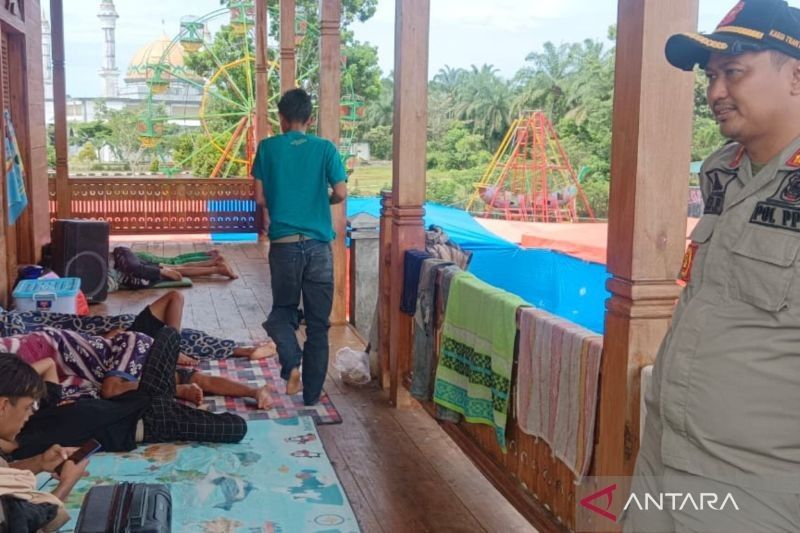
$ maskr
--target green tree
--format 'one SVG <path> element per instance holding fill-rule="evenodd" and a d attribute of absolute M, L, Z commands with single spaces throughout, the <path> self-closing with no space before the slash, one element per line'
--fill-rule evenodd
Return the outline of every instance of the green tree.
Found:
<path fill-rule="evenodd" d="M 725 140 L 719 131 L 718 125 L 706 101 L 706 92 L 708 85 L 708 81 L 704 73 L 696 68 L 695 73 L 694 96 L 694 115 L 692 149 L 692 160 L 703 160 L 715 150 L 724 144 Z"/>
<path fill-rule="evenodd" d="M 97 148 L 89 140 L 85 144 L 83 144 L 77 155 L 77 160 L 84 162 L 90 162 L 98 160 L 97 152 Z"/>
<path fill-rule="evenodd" d="M 473 65 L 469 71 L 463 75 L 461 85 L 456 89 L 455 114 L 458 119 L 470 124 L 473 133 L 482 134 L 485 140 L 485 148 L 490 148 L 501 140 L 509 125 L 510 101 L 510 92 L 508 84 L 497 73 L 497 69 L 492 65 L 484 64 L 479 68 Z"/>
<path fill-rule="evenodd" d="M 367 132 L 363 138 L 365 142 L 369 143 L 370 149 L 370 154 L 372 158 L 380 160 L 390 160 L 392 157 L 393 142 L 392 135 L 392 128 L 389 126 L 381 125 L 373 128 Z"/>
<path fill-rule="evenodd" d="M 463 122 L 453 121 L 444 136 L 429 142 L 428 157 L 428 168 L 435 168 L 453 170 L 470 169 L 487 163 L 491 156 L 483 147 L 484 139 L 479 135 L 471 133 Z"/>
<path fill-rule="evenodd" d="M 79 146 L 83 146 L 89 142 L 96 146 L 101 148 L 108 143 L 108 139 L 111 134 L 109 126 L 102 120 L 94 120 L 89 122 L 72 124 L 70 130 L 71 136 L 70 143 Z"/>
<path fill-rule="evenodd" d="M 119 110 L 103 108 L 98 115 L 108 129 L 108 134 L 105 138 L 105 144 L 109 146 L 119 160 L 135 163 L 138 159 L 143 150 L 137 130 L 140 112 L 144 109 L 126 108 Z"/>

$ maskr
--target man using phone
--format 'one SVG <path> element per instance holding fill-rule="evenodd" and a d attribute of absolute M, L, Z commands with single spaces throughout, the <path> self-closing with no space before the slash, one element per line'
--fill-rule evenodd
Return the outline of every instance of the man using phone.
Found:
<path fill-rule="evenodd" d="M 14 486 L 14 491 L 3 490 L 0 500 L 6 525 L 15 523 L 14 513 L 21 512 L 20 505 L 36 505 L 49 520 L 38 526 L 46 530 L 55 530 L 69 519 L 62 506 L 77 481 L 86 474 L 87 459 L 83 459 L 76 464 L 68 458 L 78 449 L 54 445 L 42 454 L 17 462 L 7 462 L 4 455 L 0 452 L 0 487 Z M 0 439 L 11 442 L 15 439 L 32 414 L 38 409 L 38 401 L 45 395 L 45 385 L 34 369 L 14 355 L 0 354 L 0 375 L 6 377 L 0 383 Z M 42 472 L 54 473 L 58 469 L 59 484 L 50 494 L 35 490 L 35 474 Z M 26 473 L 16 473 L 17 469 Z"/>

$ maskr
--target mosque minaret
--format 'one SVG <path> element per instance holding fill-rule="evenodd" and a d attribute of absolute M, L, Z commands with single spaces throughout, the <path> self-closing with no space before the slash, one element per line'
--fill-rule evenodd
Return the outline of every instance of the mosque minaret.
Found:
<path fill-rule="evenodd" d="M 101 84 L 101 96 L 107 98 L 113 98 L 118 96 L 118 91 L 119 71 L 116 67 L 115 48 L 115 35 L 116 19 L 119 18 L 114 5 L 113 0 L 103 0 L 101 4 L 98 15 L 104 35 L 104 56 L 103 65 L 100 70 Z"/>

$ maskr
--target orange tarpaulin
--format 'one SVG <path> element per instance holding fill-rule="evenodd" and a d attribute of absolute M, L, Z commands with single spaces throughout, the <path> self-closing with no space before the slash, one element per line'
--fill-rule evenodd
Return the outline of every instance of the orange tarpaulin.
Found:
<path fill-rule="evenodd" d="M 526 248 L 543 248 L 557 251 L 589 261 L 602 264 L 606 263 L 608 224 L 604 223 L 545 223 L 510 221 L 491 219 L 475 218 L 478 222 L 489 230 L 509 241 L 517 243 Z M 687 218 L 687 238 L 699 219 L 695 218 Z"/>

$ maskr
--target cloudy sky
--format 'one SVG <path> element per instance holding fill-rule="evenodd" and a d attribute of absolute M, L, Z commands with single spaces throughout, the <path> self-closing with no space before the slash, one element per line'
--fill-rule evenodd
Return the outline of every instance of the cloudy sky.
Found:
<path fill-rule="evenodd" d="M 430 56 L 429 75 L 433 76 L 442 66 L 465 67 L 487 63 L 496 66 L 504 77 L 511 77 L 523 64 L 528 52 L 540 50 L 543 42 L 574 42 L 589 38 L 605 40 L 608 27 L 616 22 L 616 1 L 607 0 L 431 0 Z M 136 49 L 165 33 L 171 37 L 177 34 L 181 15 L 202 15 L 219 9 L 219 0 L 114 0 L 119 16 L 116 33 L 117 66 L 123 73 Z M 67 92 L 73 96 L 98 96 L 100 91 L 100 82 L 97 74 L 102 58 L 102 32 L 96 15 L 100 0 L 71 0 L 64 3 L 66 32 Z M 381 67 L 387 74 L 393 67 L 394 0 L 379 0 L 377 14 L 366 23 L 354 25 L 356 38 L 378 46 Z M 731 0 L 700 0 L 700 30 L 710 31 L 735 2 Z"/>

